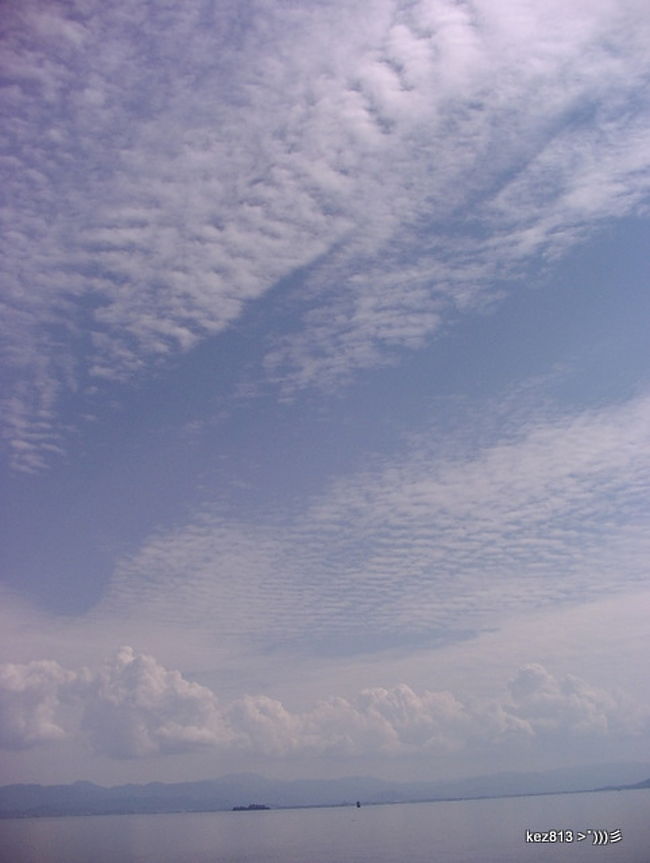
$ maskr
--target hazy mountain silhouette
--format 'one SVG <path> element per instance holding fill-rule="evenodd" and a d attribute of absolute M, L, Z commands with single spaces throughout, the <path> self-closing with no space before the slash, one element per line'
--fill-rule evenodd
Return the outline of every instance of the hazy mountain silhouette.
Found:
<path fill-rule="evenodd" d="M 254 802 L 274 807 L 328 806 L 351 804 L 358 800 L 365 804 L 537 794 L 591 790 L 637 789 L 650 787 L 650 778 L 639 781 L 639 777 L 650 775 L 650 764 L 611 764 L 576 768 L 565 768 L 543 773 L 506 773 L 455 780 L 431 782 L 396 782 L 369 777 L 350 777 L 326 780 L 276 780 L 253 774 L 231 774 L 217 779 L 196 782 L 132 784 L 107 787 L 84 781 L 63 785 L 16 784 L 0 787 L 0 817 L 20 817 L 97 814 L 155 813 L 231 810 Z M 616 785 L 611 782 L 628 783 Z"/>

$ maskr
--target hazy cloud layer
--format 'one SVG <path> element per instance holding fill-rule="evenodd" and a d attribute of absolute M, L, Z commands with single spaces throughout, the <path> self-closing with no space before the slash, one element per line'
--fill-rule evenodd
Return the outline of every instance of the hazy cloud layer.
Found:
<path fill-rule="evenodd" d="M 78 720 L 84 738 L 94 751 L 116 758 L 131 758 L 211 747 L 245 750 L 267 756 L 316 754 L 363 755 L 371 754 L 400 755 L 422 752 L 441 754 L 474 746 L 525 746 L 552 735 L 588 737 L 639 732 L 644 726 L 630 722 L 629 702 L 572 676 L 556 677 L 538 663 L 521 668 L 510 683 L 509 692 L 497 693 L 491 701 L 462 701 L 448 691 L 424 691 L 419 694 L 404 683 L 391 688 L 366 688 L 353 698 L 327 697 L 305 712 L 291 712 L 278 700 L 265 695 L 245 696 L 223 706 L 209 688 L 189 681 L 179 672 L 166 669 L 153 658 L 124 647 L 98 671 L 68 671 L 53 661 L 0 666 L 0 739 L 4 748 L 26 748 L 78 733 Z M 63 700 L 77 709 L 66 713 L 67 728 L 56 709 Z"/>
<path fill-rule="evenodd" d="M 156 4 L 27 1 L 6 10 L 3 42 L 5 139 L 0 167 L 7 192 L 4 322 L 11 390 L 5 406 L 5 432 L 16 466 L 35 471 L 61 446 L 61 436 L 84 410 L 63 407 L 73 393 L 85 400 L 105 379 L 125 381 L 231 325 L 251 302 L 261 299 L 280 280 L 307 266 L 288 298 L 290 313 L 266 346 L 265 372 L 288 392 L 309 384 L 333 386 L 356 369 L 390 361 L 393 350 L 421 346 L 452 310 L 478 309 L 496 296 L 489 280 L 524 272 L 532 256 L 555 257 L 602 219 L 630 214 L 646 198 L 648 179 L 648 113 L 640 97 L 649 75 L 647 6 L 635 0 L 584 2 L 411 2 L 375 0 L 358 8 L 339 4 Z"/>

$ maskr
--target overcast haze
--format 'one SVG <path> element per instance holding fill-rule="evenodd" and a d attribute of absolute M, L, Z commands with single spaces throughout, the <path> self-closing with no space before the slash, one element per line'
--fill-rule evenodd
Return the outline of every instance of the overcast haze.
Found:
<path fill-rule="evenodd" d="M 0 723 L 4 782 L 195 780 L 247 769 L 278 777 L 368 774 L 423 779 L 617 761 L 647 761 L 650 721 L 648 677 L 650 419 L 648 253 L 650 158 L 650 9 L 642 0 L 370 0 L 366 2 L 112 2 L 5 2 L 2 18 L 3 396 Z"/>

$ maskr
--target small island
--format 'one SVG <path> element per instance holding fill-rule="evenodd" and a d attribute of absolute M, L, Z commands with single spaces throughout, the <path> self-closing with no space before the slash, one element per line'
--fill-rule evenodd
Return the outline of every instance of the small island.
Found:
<path fill-rule="evenodd" d="M 250 804 L 247 806 L 234 806 L 232 811 L 249 811 L 270 810 L 270 806 L 262 804 Z"/>

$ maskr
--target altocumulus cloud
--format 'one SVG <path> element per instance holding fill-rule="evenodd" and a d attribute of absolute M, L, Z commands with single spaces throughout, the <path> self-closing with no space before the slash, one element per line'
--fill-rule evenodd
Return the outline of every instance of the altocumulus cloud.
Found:
<path fill-rule="evenodd" d="M 266 756 L 337 754 L 351 756 L 371 754 L 400 755 L 423 753 L 442 754 L 472 746 L 523 744 L 552 735 L 604 736 L 611 732 L 630 733 L 641 730 L 642 724 L 627 721 L 628 706 L 619 698 L 572 676 L 557 677 L 537 663 L 520 668 L 509 684 L 509 691 L 489 701 L 463 701 L 450 692 L 415 691 L 406 684 L 365 689 L 352 698 L 327 697 L 305 712 L 291 712 L 278 700 L 265 695 L 247 695 L 222 706 L 209 688 L 185 679 L 180 672 L 166 669 L 152 657 L 124 647 L 97 671 L 63 669 L 58 663 L 46 661 L 0 666 L 0 741 L 4 748 L 24 748 L 44 744 L 81 731 L 94 751 L 115 758 L 132 758 L 209 748 L 248 750 Z M 64 728 L 57 710 L 62 703 L 76 704 L 77 725 Z"/>
<path fill-rule="evenodd" d="M 221 643 L 278 644 L 313 652 L 315 644 L 336 644 L 356 630 L 361 615 L 369 632 L 423 639 L 489 625 L 521 609 L 612 593 L 646 582 L 650 546 L 645 508 L 650 471 L 650 398 L 645 395 L 619 405 L 574 413 L 555 410 L 540 419 L 528 405 L 519 406 L 524 414 L 477 447 L 471 439 L 466 446 L 432 431 L 395 456 L 376 460 L 369 468 L 336 477 L 297 514 L 279 509 L 256 520 L 198 514 L 187 524 L 152 534 L 135 554 L 120 561 L 102 599 L 90 617 L 93 625 L 149 620 L 208 634 L 217 626 Z M 468 438 L 480 433 L 476 420 Z"/>
<path fill-rule="evenodd" d="M 110 380 L 126 380 L 222 331 L 241 317 L 247 305 L 264 298 L 273 303 L 272 287 L 298 270 L 309 270 L 290 298 L 299 323 L 266 344 L 265 373 L 291 391 L 306 385 L 335 385 L 354 370 L 387 362 L 396 349 L 422 347 L 452 311 L 477 309 L 494 296 L 493 276 L 514 273 L 534 255 L 558 255 L 601 220 L 633 214 L 648 191 L 647 108 L 639 97 L 648 75 L 647 6 L 635 0 L 476 2 L 373 0 L 359 6 L 337 2 L 223 4 L 71 3 L 28 1 L 7 8 L 1 59 L 6 71 L 6 149 L 0 167 L 12 206 L 6 248 L 4 332 L 14 381 L 4 412 L 5 434 L 17 468 L 36 471 L 62 443 L 64 397 Z"/>

